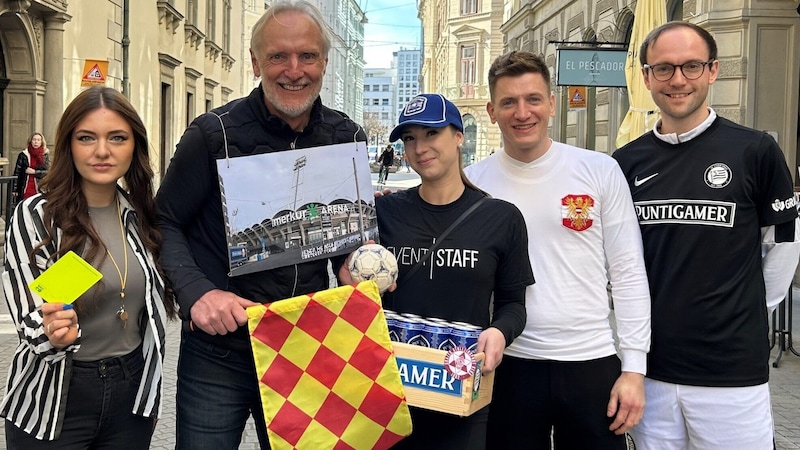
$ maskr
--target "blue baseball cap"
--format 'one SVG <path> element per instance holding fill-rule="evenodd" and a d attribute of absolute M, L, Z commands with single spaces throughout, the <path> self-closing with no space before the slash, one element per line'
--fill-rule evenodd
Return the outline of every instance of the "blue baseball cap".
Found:
<path fill-rule="evenodd" d="M 463 125 L 460 112 L 455 105 L 440 94 L 420 94 L 410 100 L 401 113 L 399 119 L 399 123 L 392 131 L 389 138 L 389 142 L 393 142 L 400 138 L 402 132 L 405 126 L 410 125 L 418 125 L 435 128 L 440 128 L 452 125 L 456 127 L 459 131 L 463 132 Z"/>

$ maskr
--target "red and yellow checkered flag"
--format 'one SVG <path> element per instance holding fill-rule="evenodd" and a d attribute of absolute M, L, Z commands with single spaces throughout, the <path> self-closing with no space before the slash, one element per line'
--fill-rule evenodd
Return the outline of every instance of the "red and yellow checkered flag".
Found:
<path fill-rule="evenodd" d="M 411 433 L 411 419 L 390 340 L 376 283 L 369 281 L 353 286 L 346 286 L 248 308 L 249 326 L 261 397 L 272 450 L 293 449 L 386 449 Z"/>

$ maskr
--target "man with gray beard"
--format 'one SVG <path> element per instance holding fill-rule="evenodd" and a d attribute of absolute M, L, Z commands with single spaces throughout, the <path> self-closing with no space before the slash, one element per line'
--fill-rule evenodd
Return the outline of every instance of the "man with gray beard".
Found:
<path fill-rule="evenodd" d="M 216 166 L 217 159 L 366 140 L 364 131 L 343 113 L 324 107 L 319 98 L 331 41 L 319 11 L 309 2 L 283 0 L 274 3 L 253 26 L 250 52 L 254 74 L 261 77 L 261 84 L 247 97 L 235 100 L 198 117 L 185 131 L 158 193 L 158 221 L 164 240 L 160 262 L 175 292 L 184 324 L 178 368 L 176 449 L 217 449 L 238 447 L 247 418 L 253 414 L 261 448 L 269 448 L 253 359 L 248 338 L 246 307 L 327 289 L 329 282 L 326 259 L 229 278 L 228 253 Z"/>

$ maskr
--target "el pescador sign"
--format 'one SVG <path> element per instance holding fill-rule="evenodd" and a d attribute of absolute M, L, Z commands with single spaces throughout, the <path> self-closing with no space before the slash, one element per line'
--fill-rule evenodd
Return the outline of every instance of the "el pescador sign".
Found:
<path fill-rule="evenodd" d="M 625 71 L 627 54 L 627 49 L 596 48 L 590 49 L 561 48 L 557 50 L 558 62 L 556 84 L 560 86 L 620 87 L 626 87 Z"/>

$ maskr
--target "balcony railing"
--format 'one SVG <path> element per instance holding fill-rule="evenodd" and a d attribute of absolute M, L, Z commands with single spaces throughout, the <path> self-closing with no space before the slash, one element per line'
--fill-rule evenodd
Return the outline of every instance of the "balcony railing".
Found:
<path fill-rule="evenodd" d="M 475 88 L 474 84 L 461 84 L 460 87 L 460 98 L 472 99 L 475 98 Z"/>

